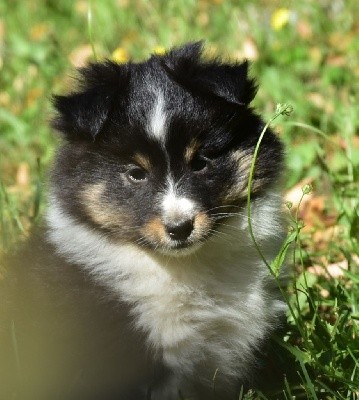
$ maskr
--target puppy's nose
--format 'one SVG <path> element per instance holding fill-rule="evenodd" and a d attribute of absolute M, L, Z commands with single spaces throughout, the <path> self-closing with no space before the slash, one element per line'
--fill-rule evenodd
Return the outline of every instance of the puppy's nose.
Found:
<path fill-rule="evenodd" d="M 187 220 L 176 223 L 166 224 L 166 230 L 168 234 L 172 240 L 183 240 L 187 239 L 190 235 L 193 229 L 193 220 Z"/>

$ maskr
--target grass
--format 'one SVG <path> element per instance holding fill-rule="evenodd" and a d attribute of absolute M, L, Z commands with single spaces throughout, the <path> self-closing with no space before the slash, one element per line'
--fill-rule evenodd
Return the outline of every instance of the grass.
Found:
<path fill-rule="evenodd" d="M 251 58 L 253 75 L 259 78 L 260 89 L 254 105 L 270 120 L 278 103 L 289 103 L 294 107 L 290 117 L 282 116 L 272 124 L 287 147 L 287 168 L 284 181 L 289 228 L 286 245 L 276 261 L 275 271 L 279 270 L 287 252 L 295 274 L 288 296 L 289 307 L 287 331 L 276 339 L 278 354 L 288 368 L 288 373 L 272 391 L 240 393 L 242 399 L 359 399 L 359 246 L 359 142 L 358 135 L 359 51 L 358 26 L 359 3 L 354 0 L 283 2 L 260 0 L 249 2 L 230 0 L 184 0 L 180 2 L 159 0 L 56 1 L 52 0 L 39 0 L 35 2 L 7 1 L 0 2 L 0 139 L 0 246 L 3 251 L 26 236 L 30 228 L 41 216 L 45 207 L 43 171 L 49 167 L 57 139 L 50 132 L 47 122 L 51 113 L 49 102 L 50 93 L 70 90 L 75 67 L 89 60 L 114 56 L 118 61 L 130 58 L 141 60 L 157 47 L 165 48 L 191 40 L 206 39 L 209 53 L 220 54 L 230 58 Z"/>

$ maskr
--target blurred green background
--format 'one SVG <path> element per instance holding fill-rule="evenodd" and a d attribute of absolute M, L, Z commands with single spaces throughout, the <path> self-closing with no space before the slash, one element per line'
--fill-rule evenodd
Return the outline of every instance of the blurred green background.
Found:
<path fill-rule="evenodd" d="M 254 104 L 266 120 L 272 116 L 277 103 L 290 103 L 294 110 L 291 117 L 277 119 L 274 128 L 287 147 L 287 166 L 284 181 L 287 204 L 292 214 L 292 229 L 297 230 L 293 263 L 297 278 L 293 291 L 298 313 L 297 320 L 290 320 L 292 327 L 284 342 L 296 360 L 302 385 L 287 382 L 285 392 L 288 399 L 292 390 L 301 398 L 326 399 L 355 399 L 357 395 L 359 360 L 358 327 L 359 279 L 358 275 L 359 197 L 359 139 L 358 135 L 359 115 L 359 0 L 250 1 L 230 0 L 60 0 L 0 0 L 0 249 L 6 249 L 20 237 L 25 237 L 33 223 L 40 218 L 46 205 L 43 186 L 58 138 L 50 130 L 48 122 L 51 118 L 51 94 L 71 91 L 75 84 L 76 69 L 90 61 L 111 58 L 118 62 L 143 60 L 153 52 L 161 53 L 172 46 L 195 40 L 205 40 L 207 55 L 218 55 L 228 59 L 248 59 L 252 62 L 251 73 L 258 81 L 260 88 Z M 312 189 L 304 197 L 301 187 L 309 183 Z"/>

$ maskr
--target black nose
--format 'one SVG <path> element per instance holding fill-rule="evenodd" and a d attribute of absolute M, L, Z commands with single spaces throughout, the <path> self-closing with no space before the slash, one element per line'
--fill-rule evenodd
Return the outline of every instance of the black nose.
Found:
<path fill-rule="evenodd" d="M 173 224 L 166 224 L 166 230 L 172 240 L 183 240 L 187 239 L 190 235 L 193 229 L 193 221 L 191 220 L 187 220 L 185 221 Z"/>

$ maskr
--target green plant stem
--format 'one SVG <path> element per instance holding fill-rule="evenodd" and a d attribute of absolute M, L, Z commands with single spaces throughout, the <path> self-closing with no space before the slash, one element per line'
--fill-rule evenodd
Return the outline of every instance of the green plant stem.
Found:
<path fill-rule="evenodd" d="M 265 134 L 271 123 L 279 116 L 284 114 L 288 115 L 292 112 L 292 107 L 287 104 L 281 105 L 279 104 L 274 115 L 267 123 L 262 130 L 256 145 L 253 156 L 251 164 L 248 183 L 247 190 L 247 215 L 249 231 L 251 237 L 254 245 L 256 249 L 262 260 L 269 270 L 271 274 L 276 278 L 276 275 L 272 268 L 267 261 L 256 240 L 253 230 L 251 219 L 251 194 L 253 183 L 254 174 L 256 162 L 258 155 L 261 143 Z"/>
<path fill-rule="evenodd" d="M 280 283 L 278 276 L 274 271 L 266 259 L 255 237 L 251 220 L 251 192 L 252 188 L 256 161 L 260 147 L 262 141 L 265 133 L 269 127 L 272 122 L 278 117 L 283 114 L 288 115 L 292 112 L 292 107 L 287 104 L 281 105 L 279 104 L 274 115 L 267 123 L 262 130 L 258 140 L 255 148 L 251 165 L 250 170 L 248 183 L 247 190 L 247 216 L 249 232 L 254 245 L 256 249 L 262 260 L 269 270 L 271 274 L 274 278 L 282 295 L 286 302 L 293 318 L 295 320 L 299 330 L 301 333 L 303 338 L 306 338 L 293 309 L 291 305 L 288 297 L 286 293 L 283 289 Z"/>

